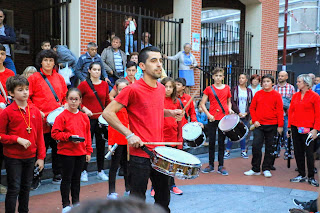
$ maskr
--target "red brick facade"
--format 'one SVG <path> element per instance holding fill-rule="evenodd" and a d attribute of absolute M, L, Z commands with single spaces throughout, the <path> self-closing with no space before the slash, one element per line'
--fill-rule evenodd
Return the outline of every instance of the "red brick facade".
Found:
<path fill-rule="evenodd" d="M 81 47 L 80 51 L 82 55 L 83 54 L 87 51 L 86 45 L 87 47 L 88 42 L 97 42 L 97 0 L 81 0 L 81 21 L 80 25 L 81 29 L 81 37 L 80 39 Z"/>
<path fill-rule="evenodd" d="M 261 62 L 260 69 L 277 70 L 277 65 L 278 49 L 277 51 L 278 43 L 278 34 L 279 0 L 259 0 L 262 4 L 262 8 L 261 39 Z"/>

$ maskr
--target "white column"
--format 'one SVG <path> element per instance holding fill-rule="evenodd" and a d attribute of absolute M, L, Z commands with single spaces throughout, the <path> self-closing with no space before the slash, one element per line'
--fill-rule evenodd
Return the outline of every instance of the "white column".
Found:
<path fill-rule="evenodd" d="M 183 44 L 187 43 L 191 43 L 191 21 L 192 17 L 191 16 L 192 4 L 192 0 L 174 0 L 173 7 L 173 17 L 179 19 L 179 18 L 183 18 L 183 23 L 181 29 L 181 51 L 183 48 Z"/>
<path fill-rule="evenodd" d="M 80 41 L 81 33 L 80 19 L 81 21 L 80 10 L 80 1 L 71 1 L 71 3 L 69 5 L 69 17 L 68 30 L 69 39 L 68 37 L 69 43 L 69 48 L 78 58 L 80 55 L 80 51 L 81 45 Z"/>

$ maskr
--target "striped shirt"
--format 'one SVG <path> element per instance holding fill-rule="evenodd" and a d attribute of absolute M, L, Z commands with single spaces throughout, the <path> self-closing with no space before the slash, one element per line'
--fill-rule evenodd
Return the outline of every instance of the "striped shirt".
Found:
<path fill-rule="evenodd" d="M 281 86 L 278 84 L 274 86 L 273 85 L 273 89 L 279 92 L 282 97 L 285 97 L 291 100 L 294 93 L 295 93 L 295 89 L 294 86 L 288 83 L 287 83 L 283 86 Z"/>
<path fill-rule="evenodd" d="M 114 50 L 114 60 L 116 72 L 124 72 L 124 68 L 123 66 L 121 54 L 119 50 L 116 52 Z"/>

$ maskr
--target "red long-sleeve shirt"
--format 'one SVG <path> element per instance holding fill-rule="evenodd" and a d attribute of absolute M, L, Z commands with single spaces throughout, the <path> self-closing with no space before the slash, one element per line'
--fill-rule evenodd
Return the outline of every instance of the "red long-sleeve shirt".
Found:
<path fill-rule="evenodd" d="M 108 145 L 113 145 L 116 143 L 119 145 L 127 145 L 127 141 L 126 137 L 113 128 L 114 127 L 109 126 L 108 129 Z M 127 111 L 125 108 L 123 108 L 118 112 L 116 114 L 118 118 L 125 127 L 129 128 L 129 123 Z"/>
<path fill-rule="evenodd" d="M 44 133 L 50 133 L 50 126 L 46 122 L 47 115 L 51 112 L 65 103 L 66 93 L 68 89 L 67 88 L 64 78 L 53 69 L 52 74 L 50 75 L 43 74 L 47 77 L 59 99 L 59 102 L 56 101 L 48 85 L 43 78 L 39 72 L 35 73 L 28 78 L 29 84 L 29 103 L 33 103 L 37 108 L 45 114 L 45 117 L 43 123 L 43 129 Z"/>
<path fill-rule="evenodd" d="M 3 151 L 4 155 L 10 158 L 23 159 L 32 158 L 37 156 L 38 159 L 44 159 L 46 155 L 46 150 L 43 136 L 42 121 L 41 115 L 38 109 L 32 105 L 28 105 L 25 110 L 21 109 L 26 120 L 24 120 L 15 101 L 13 103 L 3 110 L 0 114 L 0 130 L 1 142 L 3 145 Z M 17 139 L 20 137 L 28 140 L 32 143 L 26 150 L 22 145 L 18 144 Z M 30 119 L 31 133 L 29 134 L 26 129 L 28 127 L 25 121 L 29 124 L 29 109 L 30 111 Z"/>
<path fill-rule="evenodd" d="M 258 121 L 260 124 L 265 125 L 278 125 L 279 127 L 283 127 L 284 123 L 282 96 L 276 91 L 272 90 L 269 92 L 263 91 L 265 90 L 261 90 L 257 92 L 256 91 L 255 95 L 252 100 L 250 107 L 250 113 L 252 118 L 252 122 Z"/>
<path fill-rule="evenodd" d="M 187 108 L 186 108 L 185 112 L 187 116 L 190 116 L 191 122 L 197 122 L 196 112 L 195 111 L 195 107 L 193 101 L 191 101 L 191 102 Z M 183 106 L 187 106 L 186 105 L 191 98 L 191 96 L 185 93 L 181 96 L 178 96 L 178 98 L 180 98 L 183 104 Z M 184 117 L 183 116 L 181 123 L 182 126 L 187 123 L 188 123 L 187 119 Z M 180 104 L 180 102 L 177 98 L 177 102 L 179 102 Z"/>
<path fill-rule="evenodd" d="M 90 123 L 89 119 L 87 115 L 79 111 L 77 113 L 73 113 L 66 109 L 57 117 L 51 131 L 52 138 L 58 141 L 57 149 L 58 149 L 57 153 L 62 155 L 73 156 L 89 155 L 93 152 L 91 140 Z M 84 137 L 85 141 L 77 144 L 73 142 L 69 141 L 69 137 L 73 135 L 77 135 L 80 137 Z"/>
<path fill-rule="evenodd" d="M 178 123 L 174 117 L 165 117 L 164 120 L 164 141 L 167 142 L 177 142 L 178 140 L 178 131 L 179 133 Z M 177 99 L 175 104 L 170 96 L 165 98 L 164 107 L 165 109 L 169 109 L 172 110 L 177 109 L 181 109 L 180 103 Z"/>
<path fill-rule="evenodd" d="M 89 85 L 86 81 L 82 81 L 78 87 L 82 94 L 82 105 L 83 105 L 89 109 L 92 113 L 96 113 L 101 112 L 105 109 L 102 109 L 100 104 L 98 100 Z M 104 107 L 105 107 L 110 103 L 109 94 L 109 87 L 106 81 L 101 81 L 101 83 L 96 85 L 94 83 L 94 87 Z M 90 117 L 92 119 L 97 119 L 101 115 L 97 114 Z"/>
<path fill-rule="evenodd" d="M 320 99 L 319 95 L 310 89 L 305 93 L 305 94 L 302 100 L 301 99 L 301 91 L 298 92 L 293 95 L 290 105 L 288 113 L 288 127 L 292 127 L 290 126 L 293 125 L 297 127 L 303 127 L 312 128 L 318 130 L 320 130 Z"/>
<path fill-rule="evenodd" d="M 0 72 L 0 81 L 2 85 L 3 86 L 6 93 L 8 94 L 6 87 L 6 82 L 8 78 L 15 75 L 13 71 L 9 69 L 5 68 L 6 69 L 2 72 Z"/>

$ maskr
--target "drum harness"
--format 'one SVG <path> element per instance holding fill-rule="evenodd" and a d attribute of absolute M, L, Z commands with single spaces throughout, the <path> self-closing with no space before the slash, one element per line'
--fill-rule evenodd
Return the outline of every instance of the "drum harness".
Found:
<path fill-rule="evenodd" d="M 215 91 L 213 87 L 214 86 L 210 86 L 213 93 L 215 97 L 215 98 L 217 101 L 222 110 L 223 114 L 226 114 L 224 109 Z"/>
<path fill-rule="evenodd" d="M 96 97 L 102 109 L 103 112 L 104 108 L 104 107 L 97 93 L 97 92 L 94 87 L 90 78 L 86 78 L 86 80 L 89 86 L 92 90 Z"/>
<path fill-rule="evenodd" d="M 56 101 L 59 103 L 60 101 L 54 89 L 49 81 L 45 75 L 40 71 L 40 74 L 43 78 L 49 87 Z"/>

